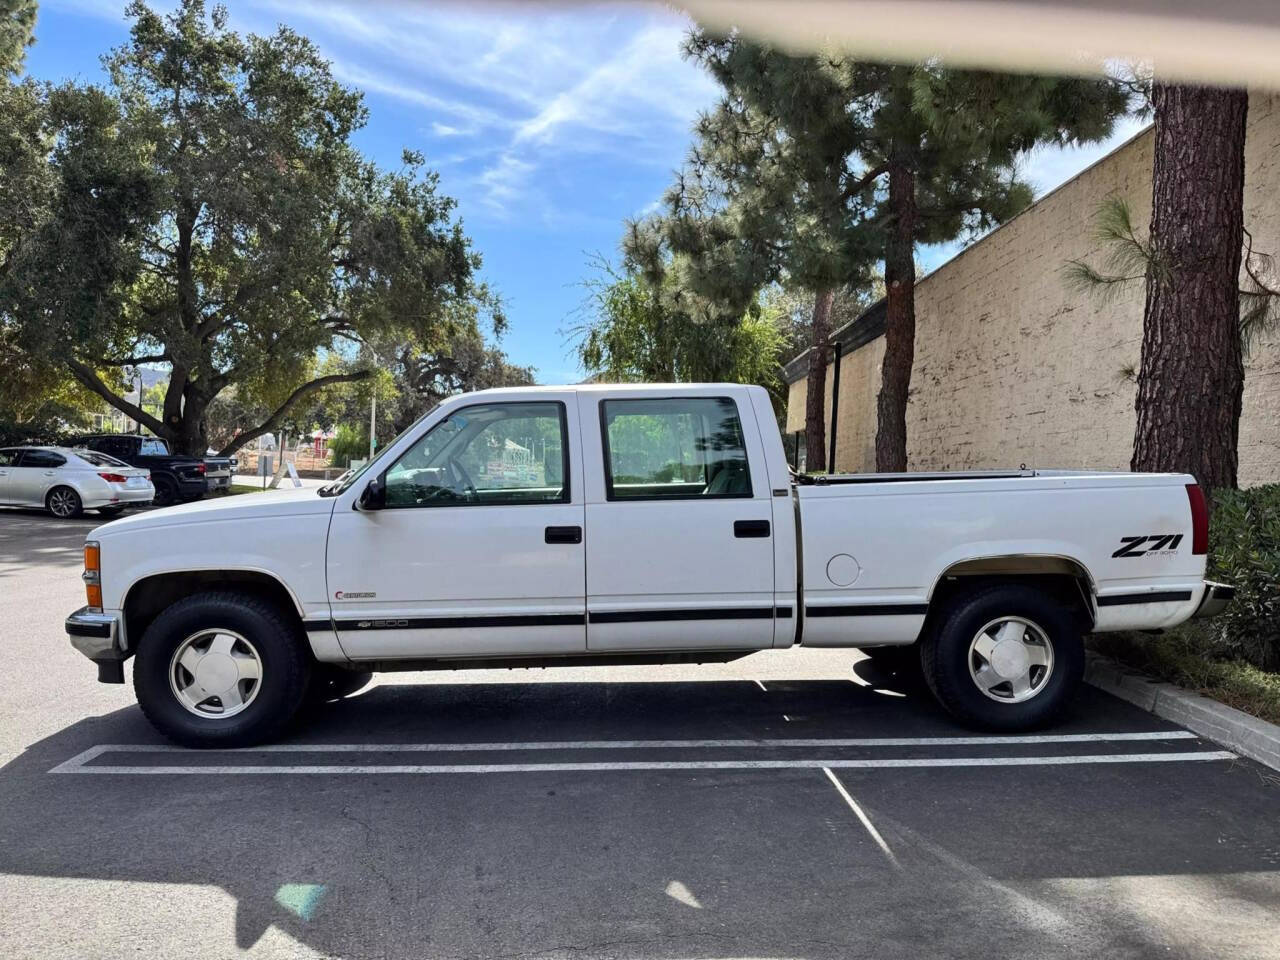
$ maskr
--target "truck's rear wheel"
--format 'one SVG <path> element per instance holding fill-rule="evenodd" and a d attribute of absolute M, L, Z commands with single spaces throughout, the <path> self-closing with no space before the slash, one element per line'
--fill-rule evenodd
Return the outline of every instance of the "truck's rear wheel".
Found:
<path fill-rule="evenodd" d="M 167 477 L 157 475 L 154 479 L 155 496 L 152 503 L 157 506 L 168 506 L 177 502 L 178 490 L 176 483 Z"/>
<path fill-rule="evenodd" d="M 924 643 L 922 662 L 927 683 L 942 705 L 963 722 L 987 729 L 1007 731 L 1030 729 L 1049 723 L 1059 715 L 1081 684 L 1084 662 L 1081 626 L 1071 611 L 1040 591 L 1020 583 L 991 586 L 953 601 Z"/>
<path fill-rule="evenodd" d="M 307 686 L 310 664 L 298 624 L 279 608 L 256 597 L 213 591 L 184 598 L 163 611 L 147 629 L 138 648 L 133 673 L 135 692 L 144 714 L 163 735 L 189 747 L 238 747 L 261 742 L 275 736 L 297 712 Z"/>

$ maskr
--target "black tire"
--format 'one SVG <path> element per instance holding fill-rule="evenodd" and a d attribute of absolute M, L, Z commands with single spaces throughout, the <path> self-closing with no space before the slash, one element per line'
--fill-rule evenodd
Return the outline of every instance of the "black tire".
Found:
<path fill-rule="evenodd" d="M 306 699 L 308 705 L 314 706 L 336 701 L 352 695 L 363 689 L 372 681 L 373 675 L 372 671 L 355 671 L 332 665 L 320 663 L 313 666 Z"/>
<path fill-rule="evenodd" d="M 969 595 L 955 598 L 942 613 L 930 635 L 923 640 L 922 665 L 926 681 L 939 702 L 960 721 L 977 728 L 1003 732 L 1028 730 L 1047 725 L 1060 715 L 1082 683 L 1084 665 L 1082 626 L 1074 613 L 1044 593 L 1022 583 L 987 587 Z M 984 626 L 1002 617 L 1017 617 L 1031 622 L 1041 631 L 1052 647 L 1052 669 L 1034 696 L 1020 702 L 1002 702 L 985 694 L 970 673 L 971 644 Z"/>
<path fill-rule="evenodd" d="M 153 501 L 154 505 L 162 507 L 174 504 L 178 498 L 178 491 L 176 483 L 170 478 L 163 476 L 155 476 L 154 480 L 155 494 Z"/>
<path fill-rule="evenodd" d="M 97 510 L 98 514 L 104 518 L 113 519 L 119 517 L 124 511 L 124 507 L 120 506 L 99 507 Z"/>
<path fill-rule="evenodd" d="M 252 745 L 273 738 L 292 720 L 302 703 L 310 677 L 311 661 L 299 623 L 293 615 L 258 597 L 228 592 L 209 592 L 186 597 L 164 610 L 146 630 L 139 645 L 133 668 L 134 691 L 145 716 L 163 735 L 184 747 L 220 748 Z M 254 645 L 261 661 L 260 687 L 243 711 L 229 717 L 196 716 L 181 703 L 172 688 L 169 675 L 175 653 L 188 637 L 202 630 L 217 628 L 236 632 Z"/>
<path fill-rule="evenodd" d="M 83 506 L 81 498 L 75 490 L 67 486 L 58 486 L 53 488 L 46 494 L 45 503 L 46 509 L 52 514 L 60 519 L 74 519 L 80 517 L 83 512 Z"/>

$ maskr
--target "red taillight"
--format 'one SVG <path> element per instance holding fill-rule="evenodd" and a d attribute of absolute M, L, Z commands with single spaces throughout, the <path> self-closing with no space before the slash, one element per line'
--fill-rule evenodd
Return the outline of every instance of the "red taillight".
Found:
<path fill-rule="evenodd" d="M 128 479 L 124 476 L 116 473 L 100 472 L 98 475 L 109 483 L 126 483 Z"/>
<path fill-rule="evenodd" d="M 1186 488 L 1191 511 L 1193 530 L 1192 551 L 1193 555 L 1205 555 L 1208 551 L 1208 537 L 1209 531 L 1207 506 L 1203 492 L 1197 484 L 1187 484 Z"/>
<path fill-rule="evenodd" d="M 206 473 L 206 463 L 201 462 L 196 465 L 196 472 L 203 474 Z"/>

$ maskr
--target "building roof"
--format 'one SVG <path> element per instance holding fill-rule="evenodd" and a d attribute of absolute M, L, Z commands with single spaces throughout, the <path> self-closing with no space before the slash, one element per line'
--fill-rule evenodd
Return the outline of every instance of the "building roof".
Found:
<path fill-rule="evenodd" d="M 841 353 L 849 353 L 870 342 L 884 333 L 887 307 L 883 298 L 861 312 L 858 316 L 835 330 L 830 337 L 830 342 L 839 346 Z M 808 348 L 783 366 L 783 374 L 785 381 L 789 384 L 804 378 L 808 371 L 808 361 L 810 350 Z"/>

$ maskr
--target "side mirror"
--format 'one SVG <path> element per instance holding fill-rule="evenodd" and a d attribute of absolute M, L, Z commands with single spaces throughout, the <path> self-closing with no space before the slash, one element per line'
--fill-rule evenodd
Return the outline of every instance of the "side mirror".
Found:
<path fill-rule="evenodd" d="M 383 509 L 386 504 L 386 489 L 384 479 L 380 476 L 370 480 L 360 495 L 354 506 L 358 511 L 374 511 Z"/>

